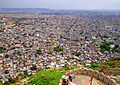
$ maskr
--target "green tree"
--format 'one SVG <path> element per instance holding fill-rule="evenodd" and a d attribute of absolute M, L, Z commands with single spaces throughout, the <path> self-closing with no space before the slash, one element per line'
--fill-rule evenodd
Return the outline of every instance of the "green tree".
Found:
<path fill-rule="evenodd" d="M 9 70 L 5 70 L 4 73 L 7 74 L 9 73 Z"/>
<path fill-rule="evenodd" d="M 8 79 L 10 83 L 15 83 L 15 79 L 9 78 Z"/>
<path fill-rule="evenodd" d="M 7 54 L 6 53 L 5 58 L 8 58 L 10 56 Z"/>
<path fill-rule="evenodd" d="M 18 50 L 17 53 L 19 56 L 22 56 L 20 52 Z"/>
<path fill-rule="evenodd" d="M 74 40 L 75 42 L 79 42 L 79 40 Z"/>
<path fill-rule="evenodd" d="M 37 68 L 37 66 L 36 65 L 32 65 L 31 70 L 36 70 Z"/>
<path fill-rule="evenodd" d="M 115 48 L 119 48 L 119 45 L 117 44 L 116 43 Z"/>
<path fill-rule="evenodd" d="M 5 47 L 0 47 L 0 53 L 4 52 L 6 49 Z"/>
<path fill-rule="evenodd" d="M 10 85 L 10 82 L 9 81 L 5 81 L 3 85 Z"/>
<path fill-rule="evenodd" d="M 74 56 L 78 56 L 82 54 L 79 52 L 74 54 L 76 55 Z"/>
<path fill-rule="evenodd" d="M 26 71 L 24 71 L 24 75 L 28 76 L 28 72 Z"/>
<path fill-rule="evenodd" d="M 99 50 L 103 53 L 105 52 L 105 49 L 103 48 Z"/>
<path fill-rule="evenodd" d="M 38 55 L 42 54 L 42 52 L 40 48 L 39 48 L 36 53 L 36 54 L 40 54 Z"/>
<path fill-rule="evenodd" d="M 56 47 L 54 47 L 54 51 L 58 51 L 59 52 L 64 50 L 58 46 Z"/>
<path fill-rule="evenodd" d="M 110 52 L 110 48 L 111 50 L 110 45 L 110 44 L 114 44 L 111 42 L 106 42 L 100 45 L 101 51 L 102 52 L 106 51 Z"/>

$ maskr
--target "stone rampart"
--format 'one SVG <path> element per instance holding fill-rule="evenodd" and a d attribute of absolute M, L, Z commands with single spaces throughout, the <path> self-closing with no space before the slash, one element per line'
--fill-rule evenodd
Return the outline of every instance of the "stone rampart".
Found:
<path fill-rule="evenodd" d="M 83 75 L 94 76 L 94 78 L 100 81 L 106 85 L 117 85 L 115 81 L 112 79 L 110 79 L 110 77 L 102 73 L 99 73 L 98 71 L 90 69 L 84 68 L 79 69 L 81 68 L 77 69 L 76 69 L 69 71 L 70 74 L 81 75 Z M 62 85 L 62 81 L 60 78 L 60 82 L 59 85 Z"/>

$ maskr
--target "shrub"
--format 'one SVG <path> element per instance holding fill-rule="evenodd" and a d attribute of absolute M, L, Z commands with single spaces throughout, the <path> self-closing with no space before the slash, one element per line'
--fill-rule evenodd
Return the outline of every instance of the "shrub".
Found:
<path fill-rule="evenodd" d="M 64 50 L 58 46 L 56 47 L 54 47 L 54 51 L 58 51 L 59 52 Z"/>
<path fill-rule="evenodd" d="M 7 74 L 9 73 L 9 70 L 5 70 L 4 73 Z"/>
<path fill-rule="evenodd" d="M 10 56 L 7 54 L 6 53 L 5 58 L 8 58 Z"/>
<path fill-rule="evenodd" d="M 22 56 L 20 52 L 18 50 L 17 53 L 19 56 Z"/>
<path fill-rule="evenodd" d="M 4 52 L 6 49 L 5 47 L 0 47 L 0 53 Z"/>
<path fill-rule="evenodd" d="M 10 83 L 11 82 L 5 81 L 3 85 L 10 85 Z"/>
<path fill-rule="evenodd" d="M 28 76 L 28 75 L 27 71 L 24 71 L 24 75 Z"/>
<path fill-rule="evenodd" d="M 15 83 L 15 79 L 9 78 L 8 79 L 10 83 Z"/>
<path fill-rule="evenodd" d="M 105 49 L 103 48 L 99 50 L 103 53 L 105 52 Z"/>
<path fill-rule="evenodd" d="M 95 64 L 92 64 L 90 68 L 95 69 L 97 67 L 99 67 Z"/>
<path fill-rule="evenodd" d="M 75 42 L 79 42 L 79 40 L 74 40 Z"/>
<path fill-rule="evenodd" d="M 31 70 L 36 70 L 37 68 L 37 66 L 36 65 L 32 65 Z"/>
<path fill-rule="evenodd" d="M 76 55 L 74 56 L 78 56 L 82 54 L 79 52 L 74 54 Z"/>
<path fill-rule="evenodd" d="M 110 48 L 111 50 L 110 45 L 110 44 L 114 44 L 111 42 L 106 42 L 100 45 L 101 50 L 99 51 L 103 52 L 106 51 L 110 52 Z"/>
<path fill-rule="evenodd" d="M 119 45 L 117 44 L 116 43 L 115 48 L 119 48 Z"/>
<path fill-rule="evenodd" d="M 36 53 L 36 54 L 40 54 L 38 55 L 42 54 L 42 52 L 40 48 L 39 48 Z"/>

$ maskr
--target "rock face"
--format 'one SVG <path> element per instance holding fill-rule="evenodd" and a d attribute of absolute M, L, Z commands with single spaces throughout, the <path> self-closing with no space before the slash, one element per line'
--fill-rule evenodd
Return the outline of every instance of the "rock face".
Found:
<path fill-rule="evenodd" d="M 75 74 L 76 76 L 75 80 L 74 78 L 73 81 L 75 83 L 77 84 L 75 85 L 88 85 L 89 83 L 90 77 L 93 76 L 94 76 L 93 81 L 94 84 L 92 85 L 117 85 L 115 81 L 108 76 L 103 74 L 104 73 L 100 73 L 97 71 L 93 71 L 95 70 L 84 68 L 80 68 L 82 69 L 76 69 L 68 72 L 71 74 Z M 58 85 L 62 85 L 62 81 L 60 79 L 60 84 Z"/>

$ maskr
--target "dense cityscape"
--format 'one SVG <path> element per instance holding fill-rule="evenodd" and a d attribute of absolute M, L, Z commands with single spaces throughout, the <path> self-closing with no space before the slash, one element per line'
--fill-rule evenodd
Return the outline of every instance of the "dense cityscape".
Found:
<path fill-rule="evenodd" d="M 18 9 L 20 10 L 14 9 L 1 9 L 0 12 L 0 78 L 3 82 L 8 81 L 8 78 L 15 78 L 20 74 L 21 74 L 27 71 L 28 75 L 34 74 L 40 69 L 45 69 L 49 68 L 58 67 L 56 68 L 67 66 L 65 65 L 73 66 L 77 64 L 77 63 L 81 63 L 87 66 L 88 66 L 94 63 L 98 63 L 102 61 L 106 61 L 109 59 L 107 58 L 116 57 L 120 57 L 120 12 L 118 11 L 85 11 L 61 10 L 39 9 Z"/>

